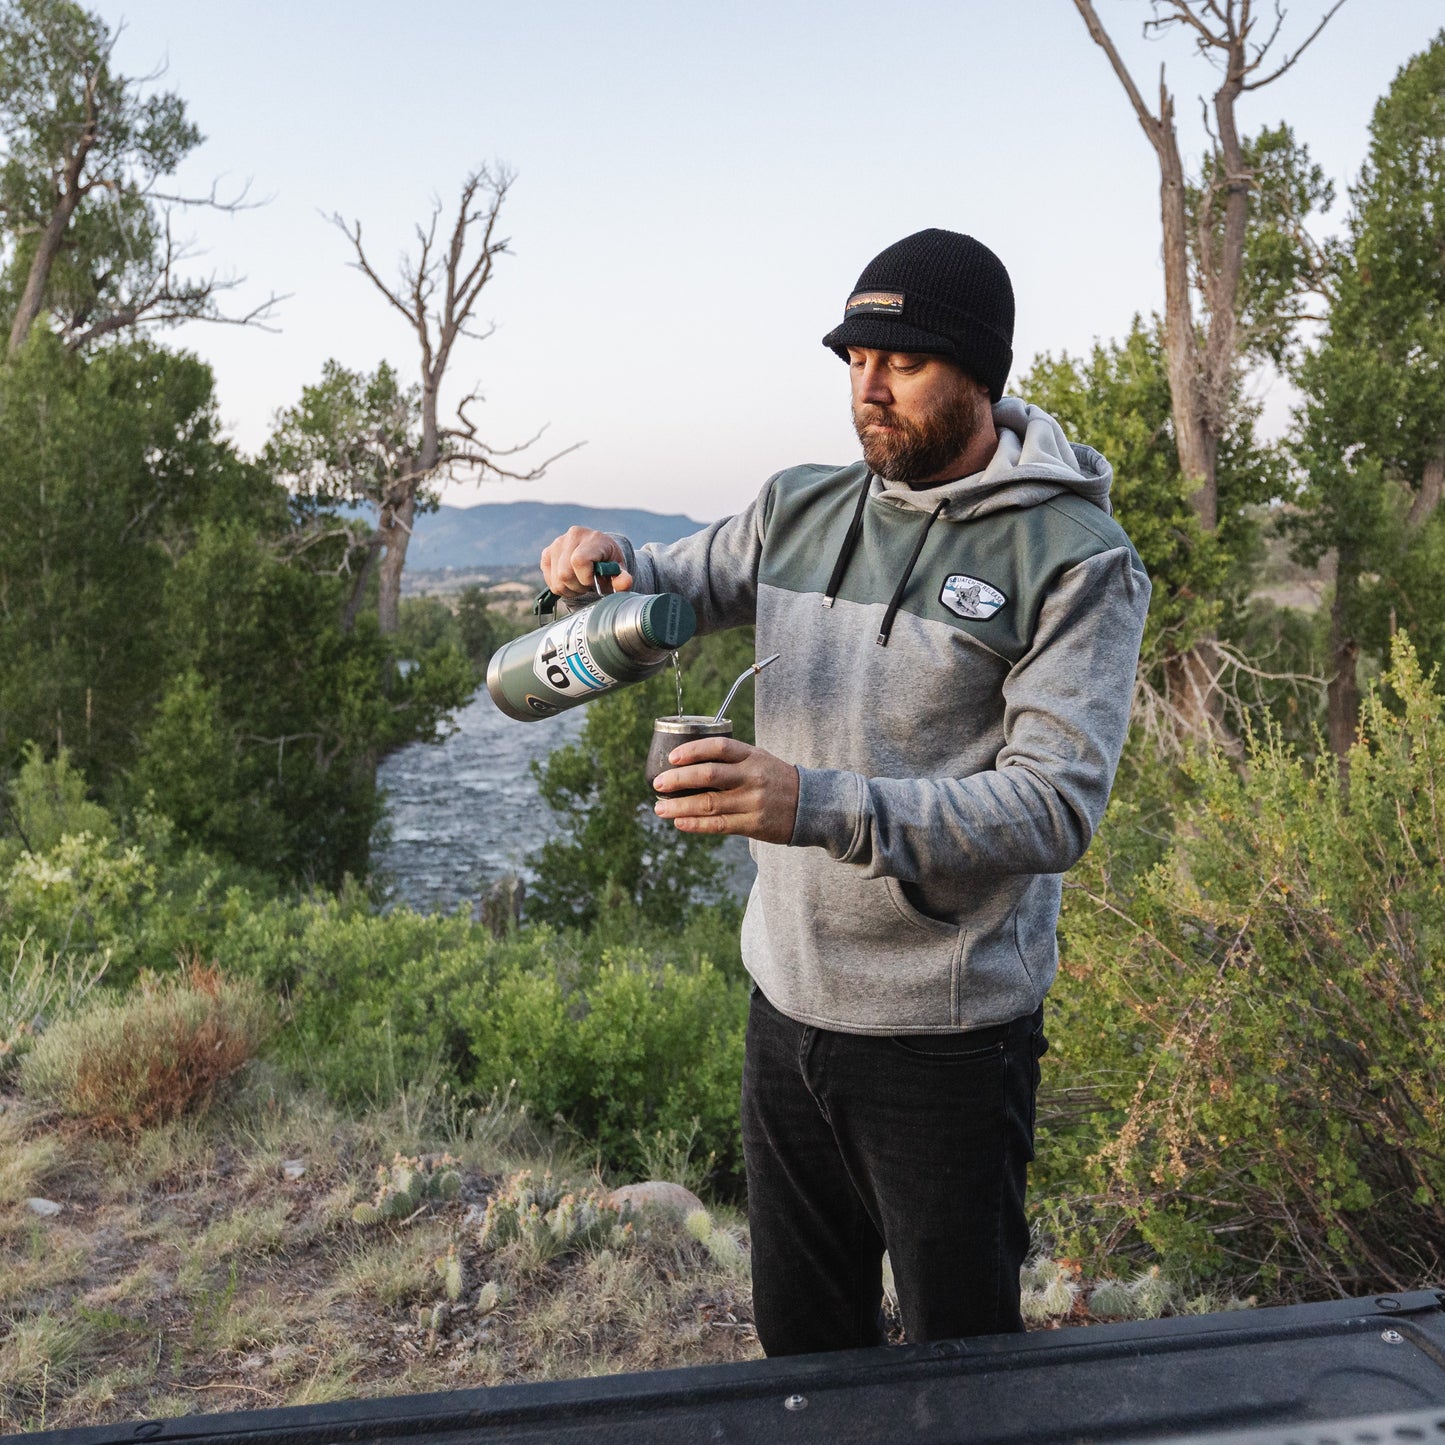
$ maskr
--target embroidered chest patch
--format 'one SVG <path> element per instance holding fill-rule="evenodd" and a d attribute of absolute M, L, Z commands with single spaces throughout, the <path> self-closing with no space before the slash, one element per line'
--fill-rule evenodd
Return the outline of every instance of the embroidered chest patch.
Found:
<path fill-rule="evenodd" d="M 962 574 L 952 574 L 945 579 L 938 600 L 952 612 L 967 619 L 984 620 L 992 617 L 1007 600 L 1004 594 L 981 580 Z"/>

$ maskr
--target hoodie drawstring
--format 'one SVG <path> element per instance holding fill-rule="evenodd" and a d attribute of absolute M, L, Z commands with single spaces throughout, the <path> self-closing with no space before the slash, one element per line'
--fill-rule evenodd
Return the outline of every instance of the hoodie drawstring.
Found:
<path fill-rule="evenodd" d="M 862 531 L 863 515 L 870 493 L 873 477 L 871 471 L 865 475 L 850 523 L 830 576 L 822 601 L 824 607 L 830 608 L 834 605 L 838 591 Z M 940 501 L 921 528 L 912 552 L 884 615 L 876 641 L 881 646 L 887 646 L 893 624 L 913 571 L 922 551 L 931 527 L 946 507 L 946 501 Z"/>
<path fill-rule="evenodd" d="M 862 519 L 871 488 L 872 476 L 871 470 L 865 475 L 854 512 L 824 594 L 822 605 L 828 608 L 833 606 L 846 569 L 862 530 Z"/>
<path fill-rule="evenodd" d="M 876 641 L 878 645 L 886 647 L 891 634 L 891 630 L 913 570 L 920 556 L 930 530 L 946 506 L 946 501 L 940 501 L 921 528 L 910 557 L 887 608 Z"/>

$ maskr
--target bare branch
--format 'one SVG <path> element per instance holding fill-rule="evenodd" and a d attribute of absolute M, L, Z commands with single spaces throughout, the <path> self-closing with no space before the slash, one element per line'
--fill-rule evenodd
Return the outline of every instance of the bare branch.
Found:
<path fill-rule="evenodd" d="M 418 324 L 418 319 L 380 277 L 371 264 L 363 248 L 361 222 L 349 223 L 338 213 L 332 213 L 328 219 L 345 234 L 356 252 L 357 260 L 352 264 L 364 274 L 392 305 L 414 326 Z"/>
<path fill-rule="evenodd" d="M 1220 35 L 1208 28 L 1186 0 L 1155 0 L 1156 18 L 1145 23 L 1144 28 L 1146 34 L 1151 30 L 1160 32 L 1174 25 L 1182 25 L 1197 32 L 1195 46 L 1199 52 L 1207 57 L 1211 49 L 1227 49 L 1233 31 L 1232 16 L 1220 13 L 1216 5 L 1212 4 L 1207 7 L 1217 15 L 1225 27 L 1225 36 Z M 1159 17 L 1157 12 L 1159 5 L 1167 2 L 1172 13 Z"/>
<path fill-rule="evenodd" d="M 176 263 L 186 258 L 189 248 L 175 243 L 169 213 L 165 214 L 164 245 L 160 266 L 142 292 L 86 326 L 88 312 L 75 315 L 64 332 L 65 345 L 75 351 L 102 337 L 139 324 L 161 325 L 188 320 L 201 320 L 212 324 L 250 326 L 273 333 L 278 329 L 268 324 L 278 303 L 287 298 L 274 293 L 242 315 L 232 316 L 220 312 L 213 303 L 216 295 L 240 285 L 239 278 L 220 279 L 214 274 L 203 281 L 181 282 L 174 275 Z M 96 285 L 97 292 L 105 281 L 104 275 Z"/>
<path fill-rule="evenodd" d="M 1262 63 L 1264 58 L 1277 39 L 1283 25 L 1286 13 L 1280 3 L 1276 0 L 1274 8 L 1275 16 L 1275 23 L 1268 37 L 1255 49 L 1254 58 L 1246 66 L 1243 73 L 1248 74 L 1253 72 Z"/>
<path fill-rule="evenodd" d="M 1160 141 L 1156 138 L 1163 121 L 1153 115 L 1145 103 L 1126 66 L 1094 9 L 1092 0 L 1075 0 L 1075 4 L 1093 40 L 1104 50 L 1134 109 L 1141 125 L 1157 149 Z M 1163 85 L 1161 67 L 1161 90 Z"/>
<path fill-rule="evenodd" d="M 137 189 L 135 193 L 160 203 L 185 207 L 200 207 L 230 214 L 263 207 L 275 199 L 274 194 L 257 200 L 248 199 L 252 183 L 249 178 L 234 199 L 222 200 L 219 195 L 220 177 L 211 184 L 210 194 L 203 196 L 174 195 L 154 190 L 150 185 Z"/>
<path fill-rule="evenodd" d="M 1345 2 L 1345 0 L 1335 0 L 1307 38 L 1292 54 L 1288 55 L 1279 67 L 1269 75 L 1241 87 L 1245 90 L 1255 90 L 1264 87 L 1281 77 L 1293 67 Z M 1265 51 L 1261 50 L 1255 64 L 1262 60 Z"/>

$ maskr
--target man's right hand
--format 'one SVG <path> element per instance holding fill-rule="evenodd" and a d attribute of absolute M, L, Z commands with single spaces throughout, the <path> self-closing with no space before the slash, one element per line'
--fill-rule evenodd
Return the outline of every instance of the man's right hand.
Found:
<path fill-rule="evenodd" d="M 593 572 L 594 564 L 601 561 L 614 561 L 622 565 L 624 570 L 612 580 L 614 590 L 630 590 L 634 579 L 625 569 L 625 557 L 620 545 L 608 534 L 575 525 L 544 549 L 540 561 L 543 578 L 548 588 L 559 597 L 576 596 L 596 590 Z"/>

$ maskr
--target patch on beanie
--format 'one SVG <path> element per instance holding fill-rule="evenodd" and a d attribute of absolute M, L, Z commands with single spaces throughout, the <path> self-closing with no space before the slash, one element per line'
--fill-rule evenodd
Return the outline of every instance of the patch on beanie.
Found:
<path fill-rule="evenodd" d="M 961 617 L 977 620 L 984 620 L 993 616 L 1007 600 L 1004 594 L 985 582 L 967 575 L 955 574 L 947 577 L 942 586 L 939 599 L 942 604 Z"/>
<path fill-rule="evenodd" d="M 904 304 L 904 293 L 896 291 L 878 290 L 861 290 L 854 293 L 849 299 L 845 307 L 845 319 L 857 314 L 884 314 L 897 316 L 901 315 Z"/>

